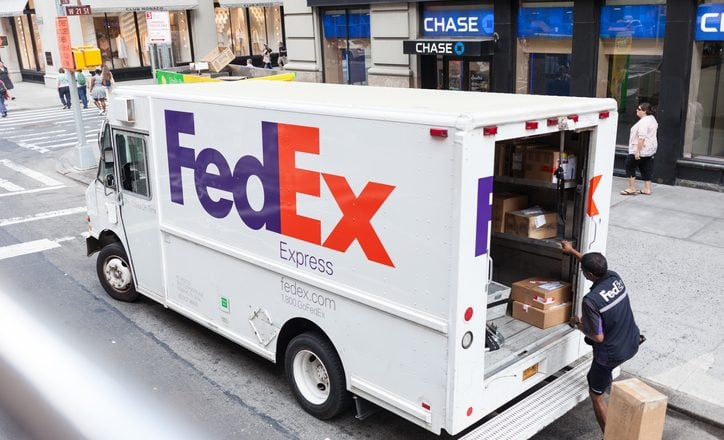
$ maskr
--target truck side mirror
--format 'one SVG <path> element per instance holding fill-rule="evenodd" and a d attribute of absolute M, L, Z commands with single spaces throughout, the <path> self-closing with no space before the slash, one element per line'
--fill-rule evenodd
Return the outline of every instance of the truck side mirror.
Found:
<path fill-rule="evenodd" d="M 105 186 L 110 188 L 114 188 L 115 186 L 114 179 L 114 175 L 112 174 L 107 174 L 105 180 Z"/>

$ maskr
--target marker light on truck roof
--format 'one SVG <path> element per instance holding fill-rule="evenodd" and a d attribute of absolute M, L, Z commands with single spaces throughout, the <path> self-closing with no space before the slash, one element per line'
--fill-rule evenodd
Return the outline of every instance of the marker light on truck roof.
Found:
<path fill-rule="evenodd" d="M 433 137 L 440 137 L 444 138 L 448 137 L 448 131 L 447 129 L 437 128 L 430 128 L 430 135 Z"/>
<path fill-rule="evenodd" d="M 608 111 L 603 111 L 599 113 L 599 119 L 606 119 L 610 116 L 610 112 Z"/>
<path fill-rule="evenodd" d="M 547 119 L 547 126 L 557 126 L 559 122 L 557 118 L 551 118 Z"/>
<path fill-rule="evenodd" d="M 525 124 L 525 129 L 528 130 L 533 130 L 538 129 L 538 121 L 527 121 Z"/>
<path fill-rule="evenodd" d="M 578 122 L 579 118 L 579 116 L 577 115 L 568 115 L 570 116 L 566 117 L 574 122 Z"/>
<path fill-rule="evenodd" d="M 497 126 L 490 126 L 488 127 L 484 127 L 483 130 L 483 135 L 487 136 L 492 135 L 496 135 L 497 133 Z"/>

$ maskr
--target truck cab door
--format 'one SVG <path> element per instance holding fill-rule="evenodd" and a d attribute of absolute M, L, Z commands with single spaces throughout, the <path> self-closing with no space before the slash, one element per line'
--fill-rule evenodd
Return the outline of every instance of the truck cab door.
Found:
<path fill-rule="evenodd" d="M 160 234 L 156 198 L 152 190 L 148 146 L 148 136 L 144 134 L 113 129 L 112 134 L 115 147 L 118 177 L 116 185 L 119 192 L 119 211 L 125 237 L 126 249 L 134 273 L 137 289 L 143 293 L 154 295 L 161 299 L 163 298 L 163 278 L 160 245 Z"/>
<path fill-rule="evenodd" d="M 116 186 L 115 157 L 113 149 L 110 128 L 106 121 L 104 121 L 99 137 L 100 158 L 97 177 L 94 183 L 94 191 L 96 211 L 98 217 L 94 220 L 94 224 L 99 224 L 101 230 L 109 229 L 115 231 L 118 225 L 118 195 Z"/>

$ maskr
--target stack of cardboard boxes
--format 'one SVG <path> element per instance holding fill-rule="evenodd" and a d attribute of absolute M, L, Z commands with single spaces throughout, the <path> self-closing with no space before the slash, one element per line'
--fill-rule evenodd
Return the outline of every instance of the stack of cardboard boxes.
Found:
<path fill-rule="evenodd" d="M 527 208 L 529 198 L 525 195 L 508 193 L 493 194 L 492 227 L 494 232 L 503 232 L 518 236 L 540 239 L 552 238 L 557 236 L 557 213 L 545 211 L 539 207 Z"/>
<path fill-rule="evenodd" d="M 533 277 L 513 283 L 511 295 L 512 302 L 512 316 L 537 327 L 544 329 L 567 322 L 571 315 L 571 284 L 563 281 L 539 277 Z"/>
<path fill-rule="evenodd" d="M 532 144 L 516 144 L 497 146 L 495 158 L 495 175 L 500 176 L 522 178 L 550 183 L 557 183 L 555 172 L 559 165 L 564 169 L 564 180 L 576 180 L 577 159 L 574 154 L 566 152 L 561 153 L 559 149 L 550 145 Z"/>

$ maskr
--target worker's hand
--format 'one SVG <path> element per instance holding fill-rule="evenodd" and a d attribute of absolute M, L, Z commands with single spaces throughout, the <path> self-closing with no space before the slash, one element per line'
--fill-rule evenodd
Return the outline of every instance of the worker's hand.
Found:
<path fill-rule="evenodd" d="M 572 253 L 574 249 L 573 248 L 569 241 L 565 240 L 562 240 L 561 243 L 561 247 L 563 252 L 569 254 L 571 254 Z"/>
<path fill-rule="evenodd" d="M 569 326 L 573 328 L 579 328 L 581 321 L 580 317 L 574 315 L 573 317 L 572 315 L 569 321 Z"/>

